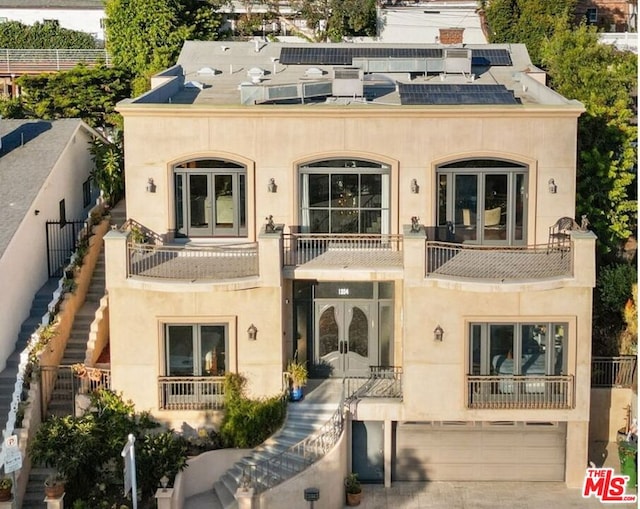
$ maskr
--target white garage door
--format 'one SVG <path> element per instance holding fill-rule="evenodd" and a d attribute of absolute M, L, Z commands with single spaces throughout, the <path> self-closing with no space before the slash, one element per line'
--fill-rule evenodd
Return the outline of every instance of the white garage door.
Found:
<path fill-rule="evenodd" d="M 461 481 L 563 481 L 565 468 L 566 425 L 562 423 L 398 423 L 395 432 L 395 451 L 392 479 L 396 481 L 417 481 L 438 480 Z"/>

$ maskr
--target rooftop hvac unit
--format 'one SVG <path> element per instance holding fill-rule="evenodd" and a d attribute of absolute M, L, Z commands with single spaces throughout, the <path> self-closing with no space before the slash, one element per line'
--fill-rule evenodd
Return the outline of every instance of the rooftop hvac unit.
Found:
<path fill-rule="evenodd" d="M 337 67 L 333 69 L 332 95 L 338 97 L 363 97 L 363 71 L 356 67 Z"/>
<path fill-rule="evenodd" d="M 471 69 L 472 53 L 471 49 L 465 48 L 444 48 L 444 72 L 451 74 L 471 74 Z"/>

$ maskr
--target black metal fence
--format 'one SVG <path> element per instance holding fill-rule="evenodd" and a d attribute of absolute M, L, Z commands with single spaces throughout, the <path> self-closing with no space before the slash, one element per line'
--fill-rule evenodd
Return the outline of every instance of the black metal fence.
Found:
<path fill-rule="evenodd" d="M 82 236 L 88 234 L 89 230 L 86 220 L 74 220 L 72 221 L 46 221 L 46 228 L 48 271 L 49 277 L 62 277 L 64 268 L 68 263 L 70 258 Z"/>

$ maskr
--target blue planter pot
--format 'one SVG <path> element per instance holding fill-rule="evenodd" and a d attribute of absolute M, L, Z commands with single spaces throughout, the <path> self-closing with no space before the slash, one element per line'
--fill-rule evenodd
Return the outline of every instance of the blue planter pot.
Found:
<path fill-rule="evenodd" d="M 290 391 L 290 400 L 293 401 L 299 401 L 303 399 L 303 389 L 302 387 L 298 387 L 296 388 L 291 388 Z"/>

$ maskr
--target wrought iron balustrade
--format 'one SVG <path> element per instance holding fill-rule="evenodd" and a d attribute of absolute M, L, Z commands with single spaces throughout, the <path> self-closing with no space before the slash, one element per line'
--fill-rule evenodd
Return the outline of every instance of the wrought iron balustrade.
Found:
<path fill-rule="evenodd" d="M 591 377 L 591 387 L 631 387 L 637 367 L 637 356 L 601 357 L 596 356 L 592 358 Z"/>
<path fill-rule="evenodd" d="M 303 265 L 325 254 L 337 252 L 346 255 L 350 253 L 369 254 L 373 257 L 377 255 L 384 257 L 384 255 L 392 255 L 387 258 L 391 264 L 397 263 L 393 254 L 397 254 L 397 260 L 401 262 L 402 242 L 402 235 L 390 234 L 344 234 L 291 233 L 283 235 L 283 260 L 284 266 L 298 266 Z"/>
<path fill-rule="evenodd" d="M 426 241 L 426 256 L 425 265 L 427 277 L 436 277 L 505 281 L 517 281 L 538 280 L 562 277 L 571 277 L 573 273 L 573 247 L 571 243 L 561 250 L 549 249 L 548 245 L 530 246 L 497 246 L 458 244 L 443 242 Z"/>
<path fill-rule="evenodd" d="M 159 408 L 165 410 L 216 410 L 224 408 L 224 377 L 158 377 L 159 401 Z"/>
<path fill-rule="evenodd" d="M 467 407 L 477 409 L 570 409 L 574 407 L 574 377 L 570 375 L 546 376 L 520 376 L 512 375 L 490 376 L 469 376 L 467 378 L 468 402 Z"/>
<path fill-rule="evenodd" d="M 158 245 L 128 242 L 127 247 L 128 275 L 153 278 L 189 280 L 219 280 L 258 276 L 258 243 L 244 243 L 209 246 L 180 246 Z"/>

